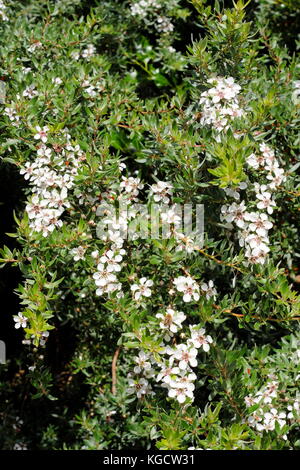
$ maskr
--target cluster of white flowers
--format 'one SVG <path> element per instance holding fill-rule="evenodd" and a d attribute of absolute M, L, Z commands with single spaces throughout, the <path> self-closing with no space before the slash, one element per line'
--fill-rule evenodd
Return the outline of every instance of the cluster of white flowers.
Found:
<path fill-rule="evenodd" d="M 268 244 L 270 243 L 267 234 L 268 230 L 274 225 L 269 220 L 266 214 L 257 212 L 247 212 L 244 200 L 238 204 L 234 203 L 228 206 L 224 204 L 221 209 L 221 220 L 228 222 L 227 227 L 231 228 L 233 222 L 240 230 L 238 231 L 239 245 L 246 247 L 245 254 L 251 264 L 255 264 L 257 263 L 264 264 L 269 250 Z"/>
<path fill-rule="evenodd" d="M 34 162 L 27 162 L 20 172 L 28 180 L 33 187 L 32 191 L 33 195 L 30 201 L 26 206 L 26 210 L 30 221 L 30 227 L 33 232 L 42 232 L 44 238 L 57 227 L 61 227 L 63 223 L 60 218 L 65 209 L 71 207 L 68 198 L 68 191 L 74 186 L 74 178 L 77 173 L 80 162 L 84 158 L 83 153 L 78 145 L 74 146 L 68 142 L 64 147 L 48 147 L 44 144 L 48 139 L 47 133 L 48 129 L 47 126 L 44 127 L 36 126 L 37 134 L 33 137 L 37 140 L 41 140 L 42 142 L 37 151 L 37 157 Z"/>
<path fill-rule="evenodd" d="M 275 157 L 275 153 L 273 149 L 272 149 L 264 143 L 260 143 L 260 155 L 251 154 L 247 159 L 247 163 L 249 167 L 255 170 L 262 169 L 266 174 L 266 179 L 269 180 L 265 188 L 265 191 L 273 191 L 277 189 L 285 179 L 284 170 L 280 166 L 278 161 Z M 270 207 L 270 203 L 266 203 L 266 205 L 262 205 L 262 202 L 261 202 L 258 208 L 263 209 Z M 266 198 L 258 198 L 263 201 Z M 271 199 L 268 196 L 266 199 Z"/>
<path fill-rule="evenodd" d="M 187 254 L 190 254 L 194 252 L 198 247 L 198 245 L 195 240 L 191 237 L 187 236 L 183 233 L 179 232 L 175 229 L 174 233 L 177 243 L 176 251 L 186 251 Z"/>
<path fill-rule="evenodd" d="M 92 44 L 88 44 L 86 48 L 84 48 L 81 54 L 82 58 L 88 59 L 94 55 L 95 55 L 96 51 L 96 49 L 94 45 Z"/>
<path fill-rule="evenodd" d="M 191 232 L 189 237 L 180 231 L 182 224 L 182 207 L 177 204 L 171 204 L 172 191 L 173 185 L 167 181 L 160 181 L 150 186 L 149 197 L 153 198 L 154 202 L 160 204 L 151 209 L 151 217 L 147 211 L 141 213 L 141 210 L 146 209 L 145 205 L 134 204 L 135 202 L 139 203 L 138 194 L 145 186 L 138 177 L 128 176 L 121 176 L 120 191 L 116 191 L 112 190 L 101 195 L 101 203 L 97 212 L 98 215 L 107 217 L 102 219 L 102 225 L 108 228 L 98 237 L 106 242 L 110 241 L 120 247 L 123 245 L 123 239 L 127 237 L 133 240 L 139 238 L 140 234 L 134 223 L 131 226 L 131 221 L 137 222 L 141 224 L 145 222 L 146 218 L 151 219 L 151 234 L 161 235 L 165 238 L 174 237 L 177 242 L 176 252 L 184 250 L 189 254 L 198 249 L 197 238 L 193 239 Z M 84 198 L 79 194 L 81 204 L 86 199 L 86 203 L 91 204 L 95 203 L 98 199 Z M 114 206 L 111 202 L 118 201 L 120 209 L 117 217 Z M 125 165 L 121 163 L 119 171 L 123 171 Z"/>
<path fill-rule="evenodd" d="M 267 184 L 262 184 L 254 183 L 253 187 L 256 197 L 255 204 L 257 211 L 248 211 L 244 201 L 221 206 L 221 220 L 226 222 L 228 228 L 233 228 L 233 223 L 239 228 L 238 235 L 240 247 L 245 247 L 245 256 L 251 264 L 264 264 L 266 260 L 267 255 L 270 250 L 269 245 L 268 231 L 273 227 L 273 223 L 269 220 L 268 215 L 272 214 L 275 206 L 275 202 L 272 198 L 272 193 L 281 183 L 285 181 L 284 170 L 280 168 L 274 152 L 271 148 L 264 143 L 260 144 L 260 155 L 251 154 L 247 159 L 248 165 L 255 170 L 262 169 L 266 172 Z M 233 190 L 229 188 L 226 192 L 228 196 L 233 197 L 238 201 L 240 198 L 239 189 L 246 189 L 249 185 L 241 183 L 237 189 Z"/>
<path fill-rule="evenodd" d="M 211 299 L 215 299 L 217 295 L 217 292 L 214 286 L 214 282 L 210 279 L 208 283 L 203 283 L 199 286 L 195 280 L 189 276 L 180 276 L 174 279 L 173 283 L 178 291 L 184 294 L 183 299 L 184 302 L 198 301 L 200 297 L 200 292 L 205 296 L 207 300 Z"/>
<path fill-rule="evenodd" d="M 273 150 L 264 143 L 260 143 L 260 154 L 251 154 L 246 161 L 251 170 L 262 170 L 266 179 L 265 184 L 254 183 L 253 187 L 256 199 L 255 205 L 258 211 L 248 210 L 244 201 L 240 201 L 240 190 L 246 190 L 248 186 L 247 182 L 242 182 L 236 187 L 228 187 L 224 189 L 226 195 L 238 201 L 221 207 L 221 221 L 226 223 L 227 228 L 232 229 L 235 223 L 238 229 L 237 236 L 241 247 L 245 247 L 245 256 L 250 264 L 264 264 L 268 253 L 270 251 L 268 233 L 273 224 L 267 216 L 272 214 L 276 203 L 272 198 L 272 194 L 285 180 L 284 170 L 280 166 Z M 233 78 L 215 77 L 207 81 L 215 86 L 201 94 L 200 104 L 204 106 L 201 119 L 202 124 L 211 125 L 219 132 L 229 129 L 229 120 L 243 116 L 244 112 L 239 106 L 238 97 L 241 87 L 235 83 Z M 193 251 L 193 246 L 190 242 L 190 251 Z M 217 139 L 220 140 L 220 134 Z"/>
<path fill-rule="evenodd" d="M 128 177 L 122 176 L 119 188 L 119 193 L 112 191 L 102 194 L 102 200 L 97 210 L 97 214 L 102 217 L 101 225 L 107 229 L 97 233 L 100 239 L 108 244 L 108 250 L 106 254 L 106 262 L 103 257 L 98 260 L 97 272 L 93 276 L 97 287 L 96 294 L 101 295 L 117 291 L 117 297 L 123 297 L 122 284 L 117 279 L 116 272 L 121 271 L 120 263 L 126 252 L 123 247 L 125 238 L 128 233 L 129 223 L 135 217 L 137 212 L 133 206 L 130 207 L 130 203 L 138 201 L 139 192 L 144 186 L 141 182 L 140 178 L 130 176 Z M 143 296 L 148 297 L 152 294 L 150 288 L 154 282 L 145 278 L 141 278 L 138 284 L 131 285 L 131 289 L 135 300 L 139 300 Z M 118 201 L 120 205 L 120 210 L 118 215 L 116 213 L 113 201 Z M 124 165 L 122 165 L 121 172 L 124 168 Z"/>
<path fill-rule="evenodd" d="M 148 15 L 149 11 L 154 11 L 152 10 L 161 8 L 161 6 L 157 0 L 138 0 L 136 1 L 130 5 L 131 14 L 132 16 L 136 16 L 136 15 L 144 18 Z"/>
<path fill-rule="evenodd" d="M 179 206 L 178 207 L 175 205 L 163 207 L 162 206 L 162 210 L 160 211 L 160 215 L 162 222 L 162 228 L 164 236 L 164 237 L 168 238 L 175 235 L 176 230 L 180 227 L 181 223 L 181 210 Z"/>
<path fill-rule="evenodd" d="M 162 387 L 167 389 L 169 397 L 176 399 L 181 405 L 188 400 L 192 402 L 194 398 L 195 380 L 198 378 L 191 368 L 197 367 L 197 358 L 198 350 L 202 347 L 205 352 L 209 351 L 210 345 L 213 341 L 211 336 L 205 334 L 205 330 L 197 325 L 190 325 L 190 336 L 185 343 L 181 343 L 173 346 L 165 345 L 162 341 L 162 347 L 159 361 L 150 354 L 141 350 L 135 360 L 136 365 L 133 370 L 134 374 L 130 373 L 128 377 L 129 388 L 127 393 L 135 393 L 139 399 L 148 394 L 153 394 L 150 379 L 155 379 L 156 383 L 160 382 Z M 156 315 L 165 340 L 169 341 L 178 331 L 182 329 L 182 323 L 186 317 L 183 312 L 178 312 L 171 307 L 168 307 L 165 313 L 160 313 Z"/>
<path fill-rule="evenodd" d="M 17 113 L 13 106 L 12 102 L 10 105 L 10 106 L 5 107 L 4 112 L 4 113 L 10 120 L 12 125 L 16 127 L 17 126 L 19 125 L 20 117 Z"/>
<path fill-rule="evenodd" d="M 245 403 L 248 408 L 254 405 L 260 405 L 247 419 L 248 424 L 259 432 L 267 431 L 273 431 L 277 422 L 280 428 L 282 428 L 287 424 L 287 420 L 294 422 L 300 419 L 300 402 L 299 398 L 296 398 L 291 405 L 287 405 L 287 411 L 279 411 L 276 402 L 278 395 L 279 382 L 273 377 L 271 377 L 272 380 L 264 387 L 254 395 L 251 394 L 245 397 Z M 282 435 L 283 439 L 287 439 L 287 435 Z"/>
<path fill-rule="evenodd" d="M 214 86 L 201 94 L 200 103 L 202 107 L 201 124 L 211 126 L 219 132 L 228 129 L 230 121 L 238 117 L 243 116 L 244 112 L 239 106 L 238 95 L 241 89 L 241 87 L 236 83 L 232 77 L 227 78 L 221 77 L 216 77 L 208 79 L 208 83 Z"/>
<path fill-rule="evenodd" d="M 0 19 L 4 20 L 2 21 L 7 21 L 8 19 L 7 15 L 6 15 L 5 11 L 7 7 L 5 5 L 2 0 L 0 0 Z"/>
<path fill-rule="evenodd" d="M 97 85 L 92 85 L 90 81 L 86 79 L 82 82 L 81 87 L 82 85 L 83 89 L 84 93 L 88 94 L 91 98 L 95 98 L 102 90 L 103 92 L 103 86 L 101 83 L 95 84 Z"/>
<path fill-rule="evenodd" d="M 156 0 L 138 0 L 132 3 L 130 7 L 131 15 L 140 17 L 144 19 L 149 15 L 153 15 L 155 17 L 155 21 L 154 25 L 156 29 L 159 33 L 168 33 L 174 31 L 174 26 L 169 18 L 165 16 L 160 15 L 159 11 L 161 10 L 161 4 Z"/>
<path fill-rule="evenodd" d="M 121 263 L 126 252 L 124 249 L 110 249 L 105 252 L 100 256 L 97 250 L 92 253 L 92 257 L 96 260 L 97 264 L 97 271 L 93 274 L 93 278 L 97 287 L 96 291 L 96 295 L 100 296 L 104 294 L 109 294 L 113 292 L 117 292 L 117 297 L 119 298 L 123 296 L 122 288 L 122 284 L 118 281 L 116 273 L 120 272 L 122 268 Z"/>
<path fill-rule="evenodd" d="M 83 204 L 89 207 L 93 205 L 93 209 L 96 213 L 101 218 L 101 222 L 97 226 L 97 234 L 98 238 L 107 243 L 111 243 L 112 249 L 121 248 L 127 235 L 130 221 L 138 214 L 138 208 L 134 205 L 131 206 L 131 202 L 139 202 L 138 198 L 139 190 L 144 187 L 139 178 L 129 177 L 122 176 L 122 180 L 119 186 L 119 190 L 110 190 L 100 194 L 96 197 L 88 194 L 75 193 L 79 200 L 79 204 Z M 121 172 L 127 167 L 122 162 L 119 166 Z M 115 201 L 119 206 L 119 210 L 116 212 Z"/>
<path fill-rule="evenodd" d="M 169 204 L 170 200 L 170 198 L 172 195 L 172 190 L 173 186 L 170 182 L 160 181 L 159 181 L 155 184 L 151 185 L 150 190 L 150 195 L 153 195 L 153 200 L 156 202 L 161 202 L 164 204 Z"/>
<path fill-rule="evenodd" d="M 168 33 L 173 31 L 174 30 L 174 26 L 173 24 L 168 17 L 163 16 L 159 16 L 156 20 L 155 26 L 158 32 L 161 33 Z"/>
<path fill-rule="evenodd" d="M 38 331 L 34 336 L 34 334 L 28 339 L 23 339 L 21 344 L 28 345 L 26 346 L 34 344 L 34 342 L 38 336 L 39 340 L 39 345 L 41 346 L 45 346 L 46 343 L 49 336 L 49 331 Z"/>
<path fill-rule="evenodd" d="M 81 57 L 84 59 L 88 60 L 93 56 L 95 55 L 96 51 L 96 49 L 94 45 L 93 44 L 89 44 L 81 51 L 78 50 L 72 51 L 71 55 L 72 59 L 77 60 L 81 59 L 79 58 Z"/>
<path fill-rule="evenodd" d="M 127 394 L 136 394 L 137 398 L 140 399 L 147 395 L 152 395 L 153 393 L 151 385 L 148 380 L 153 377 L 154 373 L 152 366 L 152 359 L 149 354 L 142 351 L 141 350 L 135 358 L 136 367 L 135 365 L 134 370 L 134 374 L 129 373 L 127 377 L 128 383 Z"/>
<path fill-rule="evenodd" d="M 122 176 L 122 180 L 120 184 L 120 188 L 125 191 L 127 197 L 128 203 L 134 201 L 138 202 L 137 196 L 139 195 L 139 191 L 144 188 L 144 184 L 141 183 L 140 178 L 135 178 L 131 176 L 129 177 Z"/>
<path fill-rule="evenodd" d="M 184 403 L 188 400 L 193 400 L 194 394 L 196 375 L 191 369 L 197 365 L 197 356 L 199 348 L 203 348 L 205 352 L 209 351 L 212 338 L 205 334 L 205 330 L 197 325 L 190 326 L 187 342 L 176 344 L 175 336 L 179 334 L 181 338 L 185 338 L 185 334 L 181 332 L 186 317 L 184 313 L 176 310 L 173 306 L 168 306 L 165 311 L 161 311 L 156 314 L 157 324 L 151 325 L 153 337 L 159 336 L 161 347 L 159 356 L 141 350 L 136 358 L 133 372 L 128 375 L 128 394 L 135 394 L 139 398 L 154 394 L 151 379 L 155 379 L 154 383 L 160 382 L 162 386 L 168 390 L 168 396 L 175 399 L 180 403 Z M 122 269 L 121 265 L 123 257 L 126 253 L 123 247 L 129 221 L 137 215 L 134 203 L 138 202 L 139 193 L 143 188 L 140 178 L 131 176 L 121 176 L 119 189 L 113 189 L 101 195 L 101 202 L 98 207 L 97 214 L 103 217 L 102 224 L 106 227 L 106 231 L 99 237 L 107 246 L 107 251 L 101 255 L 96 250 L 91 256 L 97 260 L 97 271 L 93 276 L 97 288 L 96 295 L 102 295 L 117 291 L 117 297 L 123 296 L 122 287 L 116 276 Z M 149 196 L 156 202 L 160 204 L 162 222 L 173 225 L 176 230 L 180 224 L 181 218 L 176 210 L 176 206 L 170 206 L 173 186 L 170 182 L 160 181 L 150 186 Z M 173 281 L 178 291 L 182 293 L 185 302 L 198 301 L 201 293 L 208 299 L 215 297 L 217 293 L 212 280 L 200 285 L 190 276 L 180 276 Z M 149 299 L 152 294 L 153 280 L 145 277 L 135 279 L 130 287 L 134 301 L 139 302 Z M 124 209 L 124 214 L 120 209 L 117 217 L 114 204 L 117 200 Z M 171 346 L 170 341 L 175 341 Z"/>

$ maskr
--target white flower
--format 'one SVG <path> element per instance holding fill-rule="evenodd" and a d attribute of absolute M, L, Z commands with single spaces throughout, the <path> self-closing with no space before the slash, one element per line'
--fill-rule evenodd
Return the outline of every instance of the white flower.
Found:
<path fill-rule="evenodd" d="M 114 283 L 107 283 L 103 286 L 97 288 L 96 291 L 96 295 L 99 296 L 103 295 L 104 294 L 109 294 L 115 292 L 117 292 L 117 298 L 122 298 L 124 294 L 123 295 L 122 288 L 122 284 L 113 282 Z"/>
<path fill-rule="evenodd" d="M 287 413 L 283 412 L 278 413 L 278 412 L 275 408 L 271 408 L 270 412 L 266 412 L 264 415 L 264 426 L 268 426 L 269 430 L 274 430 L 275 428 L 275 424 L 277 421 L 281 429 L 286 423 L 286 414 Z"/>
<path fill-rule="evenodd" d="M 181 404 L 185 402 L 187 398 L 193 399 L 194 398 L 193 391 L 189 390 L 189 389 L 184 387 L 180 388 L 179 387 L 177 388 L 170 388 L 168 394 L 168 396 L 172 398 L 176 398 L 179 403 Z"/>
<path fill-rule="evenodd" d="M 42 194 L 44 199 L 47 203 L 48 207 L 61 208 L 64 206 L 66 207 L 70 207 L 70 203 L 67 199 L 68 195 L 68 191 L 67 188 L 63 188 L 60 192 L 55 189 L 51 191 L 44 190 Z"/>
<path fill-rule="evenodd" d="M 29 74 L 27 73 L 31 72 L 32 69 L 29 67 L 24 67 L 24 65 L 21 69 L 24 75 Z"/>
<path fill-rule="evenodd" d="M 134 196 L 138 195 L 140 189 L 143 189 L 144 185 L 141 182 L 139 178 L 127 177 L 122 176 L 122 181 L 120 184 L 120 188 L 124 189 L 126 193 L 131 194 Z"/>
<path fill-rule="evenodd" d="M 175 284 L 176 289 L 184 294 L 183 297 L 183 301 L 185 302 L 189 302 L 193 300 L 198 301 L 200 297 L 199 292 L 199 287 L 195 280 L 190 277 L 179 276 L 178 278 L 174 279 L 173 283 Z"/>
<path fill-rule="evenodd" d="M 133 284 L 131 287 L 132 292 L 133 290 L 135 300 L 139 300 L 142 296 L 149 297 L 151 296 L 151 291 L 150 287 L 154 284 L 152 280 L 148 280 L 144 277 L 139 280 L 139 284 Z"/>
<path fill-rule="evenodd" d="M 72 51 L 70 55 L 71 55 L 72 59 L 76 60 L 77 61 L 80 57 L 80 52 L 78 51 Z"/>
<path fill-rule="evenodd" d="M 20 174 L 23 175 L 24 175 L 24 179 L 27 180 L 30 178 L 33 173 L 36 166 L 30 162 L 26 162 L 25 164 L 25 168 L 23 168 L 20 170 Z"/>
<path fill-rule="evenodd" d="M 80 247 L 76 247 L 71 250 L 71 253 L 73 256 L 74 261 L 78 261 L 82 259 L 84 259 L 85 251 L 86 253 L 86 248 L 79 246 Z"/>
<path fill-rule="evenodd" d="M 260 146 L 260 150 L 265 158 L 271 160 L 274 158 L 275 154 L 273 149 L 272 149 L 264 143 L 261 143 Z"/>
<path fill-rule="evenodd" d="M 222 212 L 221 218 L 227 222 L 229 223 L 234 222 L 240 228 L 244 228 L 246 225 L 245 221 L 247 216 L 245 202 L 243 201 L 239 204 L 234 203 L 229 206 L 222 206 L 221 209 L 221 214 Z"/>
<path fill-rule="evenodd" d="M 198 353 L 196 348 L 191 347 L 185 344 L 180 344 L 175 347 L 175 349 L 173 353 L 174 358 L 179 361 L 179 367 L 181 370 L 185 370 L 188 366 L 189 364 L 192 368 L 197 366 L 197 362 L 196 358 L 197 354 Z"/>
<path fill-rule="evenodd" d="M 114 283 L 117 281 L 117 277 L 112 273 L 104 270 L 100 272 L 99 271 L 93 274 L 93 278 L 97 287 L 103 287 L 109 284 Z"/>
<path fill-rule="evenodd" d="M 180 232 L 174 231 L 173 233 L 175 237 L 178 244 L 177 248 L 176 246 L 176 251 L 181 251 L 185 250 L 188 253 L 192 253 L 197 247 L 195 240 L 191 238 Z"/>
<path fill-rule="evenodd" d="M 106 269 L 108 272 L 112 272 L 116 271 L 117 272 L 121 271 L 121 267 L 119 263 L 122 261 L 123 257 L 119 254 L 115 255 L 114 251 L 110 250 L 108 250 L 100 259 L 100 266 L 106 264 Z M 101 266 L 101 268 L 97 267 L 101 272 L 102 268 Z"/>
<path fill-rule="evenodd" d="M 268 247 L 267 246 L 269 242 L 269 240 L 267 237 L 259 235 L 258 233 L 252 233 L 248 235 L 245 240 L 249 245 L 252 249 L 258 248 L 261 249 L 268 251 L 269 251 Z"/>
<path fill-rule="evenodd" d="M 211 280 L 209 280 L 208 284 L 206 283 L 201 284 L 200 287 L 201 290 L 204 291 L 207 299 L 214 298 L 216 297 L 217 293 L 216 289 L 214 287 L 214 282 Z"/>
<path fill-rule="evenodd" d="M 151 369 L 151 363 L 149 360 L 149 355 L 146 354 L 142 351 L 140 351 L 138 356 L 134 357 L 136 358 L 134 359 L 137 364 L 138 365 L 134 367 L 134 372 L 137 374 L 148 371 Z"/>
<path fill-rule="evenodd" d="M 31 200 L 31 203 L 27 204 L 26 207 L 26 211 L 29 217 L 29 219 L 33 219 L 37 217 L 41 217 L 41 214 L 44 214 L 44 209 L 47 204 L 47 201 L 40 200 L 39 196 L 38 195 L 34 195 Z"/>
<path fill-rule="evenodd" d="M 205 335 L 205 330 L 204 328 L 200 328 L 195 325 L 191 326 L 190 327 L 191 335 L 191 339 L 189 340 L 189 344 L 191 344 L 197 349 L 202 347 L 205 352 L 208 352 L 210 348 L 210 345 L 213 341 L 210 335 Z"/>
<path fill-rule="evenodd" d="M 59 77 L 54 77 L 56 78 L 52 78 L 52 83 L 59 85 L 63 83 L 62 79 Z"/>
<path fill-rule="evenodd" d="M 256 194 L 256 198 L 260 201 L 257 204 L 257 208 L 260 209 L 266 209 L 269 214 L 272 214 L 273 212 L 273 208 L 276 204 L 275 203 L 271 198 L 272 197 L 270 192 L 263 190 L 261 186 L 261 188 L 262 192 Z"/>
<path fill-rule="evenodd" d="M 46 341 L 49 336 L 49 331 L 43 331 L 45 332 L 41 332 L 40 335 L 41 335 L 40 340 L 40 345 L 43 346 L 46 344 Z"/>
<path fill-rule="evenodd" d="M 185 388 L 190 391 L 193 392 L 195 388 L 195 386 L 193 382 L 197 379 L 197 377 L 195 373 L 184 370 L 180 370 L 179 374 L 175 376 L 171 380 L 169 384 L 171 388 Z"/>
<path fill-rule="evenodd" d="M 263 237 L 266 237 L 268 230 L 269 230 L 273 227 L 273 223 L 269 221 L 267 214 L 263 213 L 255 212 L 251 212 L 246 214 L 246 220 L 250 222 L 249 225 L 249 230 L 255 232 L 259 235 Z"/>
<path fill-rule="evenodd" d="M 8 116 L 11 122 L 15 124 L 12 125 L 16 125 L 16 127 L 20 119 L 20 116 L 18 116 L 15 110 L 11 107 L 5 107 L 4 112 L 4 114 Z"/>
<path fill-rule="evenodd" d="M 245 255 L 248 260 L 251 264 L 264 264 L 266 260 L 267 252 L 268 254 L 269 248 L 265 245 L 261 244 L 259 248 L 256 248 L 251 251 L 251 249 L 247 249 L 245 252 Z"/>
<path fill-rule="evenodd" d="M 281 186 L 279 185 L 286 180 L 286 177 L 284 175 L 284 170 L 281 168 L 273 168 L 271 173 L 268 174 L 267 177 L 271 182 L 268 184 L 269 188 L 273 190 L 277 188 L 277 186 Z"/>
<path fill-rule="evenodd" d="M 40 126 L 36 126 L 37 133 L 38 134 L 34 135 L 34 139 L 38 140 L 42 140 L 43 143 L 46 143 L 47 141 L 47 131 L 49 130 L 48 126 L 44 126 L 42 129 Z"/>
<path fill-rule="evenodd" d="M 252 405 L 256 404 L 255 398 L 251 395 L 249 395 L 244 398 L 246 406 L 249 407 L 254 406 Z"/>
<path fill-rule="evenodd" d="M 128 381 L 129 386 L 127 390 L 128 395 L 129 394 L 136 393 L 137 397 L 138 398 L 142 398 L 142 396 L 146 395 L 151 390 L 150 387 L 148 380 L 144 378 L 137 378 L 135 379 L 129 378 Z"/>
<path fill-rule="evenodd" d="M 37 90 L 36 90 L 34 85 L 29 85 L 23 92 L 23 96 L 25 97 L 29 97 L 31 99 L 35 96 L 39 95 L 38 94 Z"/>
<path fill-rule="evenodd" d="M 26 329 L 28 318 L 21 314 L 22 313 L 17 313 L 19 314 L 13 317 L 13 318 L 15 322 L 15 328 L 18 329 L 21 327 Z"/>
<path fill-rule="evenodd" d="M 257 169 L 265 164 L 265 159 L 263 155 L 259 155 L 251 154 L 246 160 L 247 164 L 251 167 L 255 169 Z"/>
<path fill-rule="evenodd" d="M 164 329 L 169 330 L 169 332 L 173 333 L 177 333 L 180 328 L 182 327 L 182 323 L 186 318 L 186 317 L 183 312 L 179 312 L 172 309 L 172 308 L 167 308 L 165 314 L 157 313 L 155 317 L 162 320 L 159 325 L 161 326 L 159 327 L 164 330 Z M 173 336 L 172 334 L 170 335 Z"/>
<path fill-rule="evenodd" d="M 49 163 L 52 152 L 52 150 L 45 145 L 43 144 L 38 148 L 37 153 L 38 155 L 42 157 L 47 157 L 39 160 L 43 162 L 44 163 Z"/>
<path fill-rule="evenodd" d="M 161 200 L 164 204 L 168 204 L 170 200 L 168 196 L 172 195 L 171 194 L 171 189 L 174 187 L 169 182 L 159 181 L 155 184 L 151 185 L 150 189 L 151 194 L 154 194 L 153 198 L 155 202 L 160 202 Z"/>
<path fill-rule="evenodd" d="M 164 212 L 161 212 L 161 219 L 163 223 L 163 231 L 167 228 L 164 224 L 174 225 L 175 228 L 179 226 L 181 222 L 181 218 L 179 214 L 179 210 L 181 210 L 176 206 L 174 205 L 169 209 Z"/>
<path fill-rule="evenodd" d="M 126 164 L 123 162 L 122 161 L 119 165 L 119 169 L 120 171 L 124 171 L 126 168 Z"/>
<path fill-rule="evenodd" d="M 168 364 L 164 363 L 161 367 L 161 371 L 158 374 L 156 379 L 158 382 L 161 381 L 167 384 L 170 384 L 172 377 L 177 375 L 181 372 L 180 371 L 179 367 L 175 366 L 174 368 L 173 364 L 174 360 L 171 359 Z"/>

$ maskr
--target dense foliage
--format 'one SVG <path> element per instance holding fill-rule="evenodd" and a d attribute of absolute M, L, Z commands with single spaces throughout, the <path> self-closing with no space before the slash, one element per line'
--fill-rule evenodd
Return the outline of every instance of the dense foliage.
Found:
<path fill-rule="evenodd" d="M 299 449 L 300 398 L 299 391 L 300 368 L 299 221 L 300 202 L 299 145 L 300 63 L 298 59 L 300 0 L 227 1 L 171 0 L 86 1 L 82 0 L 0 0 L 1 85 L 0 124 L 1 231 L 1 297 L 9 301 L 2 313 L 1 339 L 6 342 L 7 360 L 0 367 L 0 440 L 2 449 L 252 449 Z M 195 216 L 197 206 L 204 208 L 204 232 L 201 241 L 192 230 L 187 237 L 180 224 L 183 205 Z M 157 233 L 153 237 L 153 219 L 148 216 L 154 207 Z M 132 237 L 122 235 L 130 226 Z M 158 227 L 166 229 L 163 237 Z"/>

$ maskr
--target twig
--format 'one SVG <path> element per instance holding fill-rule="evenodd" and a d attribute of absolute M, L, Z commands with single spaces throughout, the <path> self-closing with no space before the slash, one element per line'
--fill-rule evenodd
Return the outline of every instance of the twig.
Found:
<path fill-rule="evenodd" d="M 116 367 L 117 361 L 120 351 L 120 347 L 118 347 L 115 352 L 113 357 L 112 364 L 112 394 L 115 395 L 116 395 L 116 388 L 117 380 Z"/>

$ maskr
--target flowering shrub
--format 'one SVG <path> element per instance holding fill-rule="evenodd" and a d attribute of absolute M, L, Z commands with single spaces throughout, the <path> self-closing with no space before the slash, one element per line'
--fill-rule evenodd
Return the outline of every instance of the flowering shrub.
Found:
<path fill-rule="evenodd" d="M 294 57 L 300 43 L 288 26 L 300 20 L 296 2 L 268 0 L 247 4 L 240 0 L 234 2 L 166 0 L 93 1 L 67 0 L 40 2 L 7 0 L 0 2 L 1 80 L 4 92 L 0 102 L 2 202 L 6 208 L 1 247 L 2 298 L 14 290 L 17 296 L 2 314 L 7 327 L 2 334 L 7 346 L 7 362 L 1 366 L 1 446 L 5 449 L 121 449 L 132 448 L 236 450 L 298 449 L 300 414 L 300 361 L 299 231 L 299 61 Z M 7 281 L 13 270 L 18 280 Z"/>

